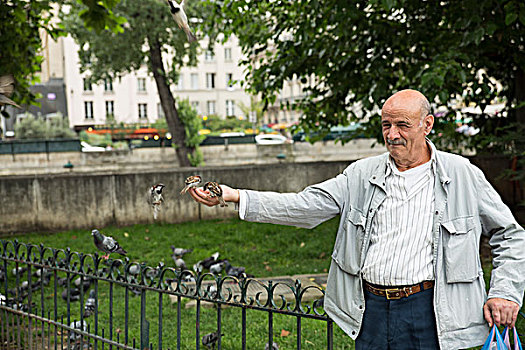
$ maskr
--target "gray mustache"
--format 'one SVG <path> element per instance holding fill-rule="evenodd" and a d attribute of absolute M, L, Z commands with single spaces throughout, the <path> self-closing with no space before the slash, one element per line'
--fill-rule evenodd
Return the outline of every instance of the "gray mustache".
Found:
<path fill-rule="evenodd" d="M 388 139 L 386 140 L 389 145 L 404 145 L 406 144 L 404 140 L 400 139 L 396 140 L 392 140 Z"/>

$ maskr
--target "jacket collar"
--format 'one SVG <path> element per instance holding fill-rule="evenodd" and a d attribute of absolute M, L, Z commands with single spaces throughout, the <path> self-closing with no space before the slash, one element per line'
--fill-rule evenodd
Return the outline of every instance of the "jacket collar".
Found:
<path fill-rule="evenodd" d="M 369 182 L 378 186 L 385 190 L 385 179 L 392 171 L 391 166 L 395 166 L 393 162 L 390 157 L 388 152 L 383 155 L 382 160 L 379 164 L 371 177 L 370 176 Z M 430 146 L 431 150 L 431 156 L 432 168 L 435 174 L 438 178 L 442 184 L 446 184 L 450 183 L 451 179 L 447 174 L 441 161 L 437 150 L 434 144 L 426 137 L 426 143 Z"/>

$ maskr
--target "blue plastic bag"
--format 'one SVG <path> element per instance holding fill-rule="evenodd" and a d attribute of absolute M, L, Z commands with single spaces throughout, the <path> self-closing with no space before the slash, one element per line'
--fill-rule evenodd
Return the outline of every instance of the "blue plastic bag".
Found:
<path fill-rule="evenodd" d="M 492 329 L 489 334 L 486 341 L 481 350 L 509 350 L 506 345 L 505 345 L 502 337 L 499 331 L 496 326 L 497 325 L 493 325 Z"/>
<path fill-rule="evenodd" d="M 509 350 L 523 350 L 522 347 L 517 331 L 516 327 L 513 328 L 514 346 L 513 348 L 511 347 L 510 342 L 510 336 L 509 334 L 510 332 L 507 326 L 503 331 L 502 336 L 505 344 Z"/>

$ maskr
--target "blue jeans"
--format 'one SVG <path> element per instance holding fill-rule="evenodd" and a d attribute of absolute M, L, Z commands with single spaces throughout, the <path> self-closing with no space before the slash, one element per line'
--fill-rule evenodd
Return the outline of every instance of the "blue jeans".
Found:
<path fill-rule="evenodd" d="M 364 314 L 362 327 L 355 343 L 355 350 L 367 350 L 371 349 L 378 350 L 428 350 L 439 349 L 433 305 L 433 287 L 407 297 L 395 300 L 388 300 L 384 297 L 375 295 L 365 290 L 366 309 Z"/>

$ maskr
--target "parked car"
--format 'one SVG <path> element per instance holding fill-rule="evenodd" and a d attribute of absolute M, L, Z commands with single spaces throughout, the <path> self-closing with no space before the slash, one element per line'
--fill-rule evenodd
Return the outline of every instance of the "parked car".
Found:
<path fill-rule="evenodd" d="M 260 134 L 255 137 L 256 144 L 263 145 L 275 145 L 287 143 L 293 143 L 293 140 L 288 140 L 285 136 L 278 134 Z"/>
<path fill-rule="evenodd" d="M 93 146 L 84 141 L 81 141 L 82 151 L 83 152 L 103 152 L 107 149 L 103 148 L 105 147 Z"/>

